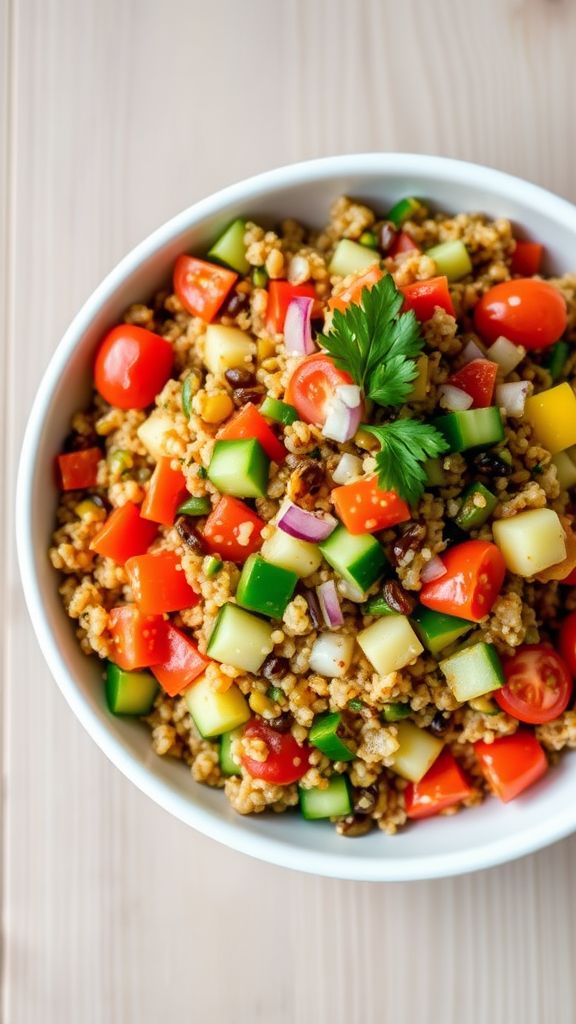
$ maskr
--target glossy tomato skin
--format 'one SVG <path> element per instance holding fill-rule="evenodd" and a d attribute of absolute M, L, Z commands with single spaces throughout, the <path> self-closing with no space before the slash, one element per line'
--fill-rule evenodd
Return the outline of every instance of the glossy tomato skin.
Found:
<path fill-rule="evenodd" d="M 531 278 L 519 278 L 496 285 L 487 291 L 478 302 L 474 311 L 474 320 L 477 331 L 487 342 L 493 342 L 502 335 L 515 344 L 521 345 L 530 350 L 544 349 L 558 341 L 566 329 L 567 321 L 566 302 L 557 288 L 547 282 Z"/>
<path fill-rule="evenodd" d="M 254 719 L 249 722 L 244 731 L 245 736 L 264 741 L 268 749 L 268 755 L 265 761 L 259 761 L 246 755 L 241 756 L 242 764 L 253 778 L 263 779 L 278 785 L 287 785 L 297 781 L 308 771 L 310 750 L 309 746 L 300 746 L 290 733 L 282 733 L 261 721 Z"/>
<path fill-rule="evenodd" d="M 124 324 L 114 328 L 105 336 L 96 355 L 94 377 L 96 390 L 109 404 L 124 409 L 144 409 L 151 404 L 172 373 L 173 363 L 173 346 L 162 337 L 144 328 L 132 325 Z"/>
<path fill-rule="evenodd" d="M 479 741 L 474 744 L 474 750 L 485 777 L 495 795 L 504 802 L 509 802 L 544 775 L 548 766 L 545 754 L 532 731 L 520 729 L 515 734 L 498 738 L 491 743 Z"/>
<path fill-rule="evenodd" d="M 337 387 L 354 383 L 349 374 L 336 368 L 331 358 L 322 353 L 314 353 L 303 360 L 295 369 L 289 381 L 285 398 L 286 402 L 295 406 L 301 420 L 322 427 L 326 421 L 329 403 L 335 396 Z"/>
<path fill-rule="evenodd" d="M 423 281 L 418 281 L 399 287 L 404 297 L 403 311 L 413 310 L 418 321 L 424 322 L 432 318 L 437 306 L 443 309 L 450 315 L 456 317 L 455 310 L 449 289 L 447 276 L 440 276 Z"/>
<path fill-rule="evenodd" d="M 160 663 L 167 655 L 165 640 L 164 621 L 161 615 L 144 615 L 135 604 L 124 604 L 111 609 L 109 613 L 109 629 L 112 640 L 112 651 L 111 660 L 121 668 L 130 671 Z"/>
<path fill-rule="evenodd" d="M 366 289 L 370 290 L 375 284 L 379 282 L 384 275 L 377 262 L 367 269 L 355 275 L 349 284 L 343 289 L 329 299 L 328 304 L 329 310 L 338 310 L 342 312 L 350 305 L 361 303 L 362 292 Z"/>
<path fill-rule="evenodd" d="M 164 637 L 165 652 L 162 662 L 151 666 L 153 673 L 166 693 L 170 696 L 175 696 L 190 685 L 206 668 L 210 664 L 210 660 L 200 653 L 195 643 L 181 630 L 175 627 L 169 622 L 162 621 L 161 630 Z"/>
<path fill-rule="evenodd" d="M 145 553 L 157 536 L 157 526 L 141 516 L 141 511 L 134 503 L 129 501 L 122 506 L 115 508 L 108 517 L 102 528 L 90 545 L 90 549 L 101 555 L 108 557 L 120 564 L 124 564 L 131 557 Z"/>
<path fill-rule="evenodd" d="M 501 589 L 506 570 L 503 556 L 495 544 L 481 540 L 470 540 L 448 549 L 440 556 L 447 570 L 445 575 L 424 585 L 420 593 L 420 602 L 432 610 L 462 618 L 471 621 L 479 621 L 489 613 Z"/>
<path fill-rule="evenodd" d="M 572 612 L 563 621 L 560 628 L 560 640 L 559 644 L 560 652 L 572 676 L 576 678 L 576 612 Z"/>
<path fill-rule="evenodd" d="M 173 277 L 174 291 L 187 312 L 209 323 L 213 320 L 239 276 L 229 269 L 183 253 L 175 262 Z"/>
<path fill-rule="evenodd" d="M 564 712 L 569 703 L 572 691 L 572 679 L 565 661 L 547 644 L 521 646 L 514 655 L 504 661 L 505 685 L 494 693 L 494 698 L 503 710 L 513 717 L 526 724 L 541 724 L 551 721 Z"/>

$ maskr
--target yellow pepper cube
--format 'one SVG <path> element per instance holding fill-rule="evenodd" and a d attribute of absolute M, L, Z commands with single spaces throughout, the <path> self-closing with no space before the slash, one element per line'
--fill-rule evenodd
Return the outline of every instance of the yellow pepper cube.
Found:
<path fill-rule="evenodd" d="M 418 374 L 413 383 L 413 389 L 407 400 L 410 402 L 418 402 L 425 401 L 428 395 L 428 386 L 429 364 L 428 356 L 422 354 L 416 361 L 416 367 Z"/>
<path fill-rule="evenodd" d="M 566 382 L 533 396 L 526 401 L 524 418 L 532 425 L 537 441 L 553 455 L 576 444 L 576 396 L 570 384 Z"/>

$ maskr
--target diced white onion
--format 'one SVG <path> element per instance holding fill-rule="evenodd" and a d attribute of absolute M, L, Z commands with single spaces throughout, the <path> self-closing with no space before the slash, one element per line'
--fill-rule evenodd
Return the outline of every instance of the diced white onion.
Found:
<path fill-rule="evenodd" d="M 469 410 L 473 403 L 473 398 L 461 389 L 449 384 L 444 384 L 438 389 L 441 397 L 441 405 L 453 412 Z"/>
<path fill-rule="evenodd" d="M 333 479 L 336 484 L 342 485 L 355 478 L 361 475 L 363 471 L 362 464 L 362 460 L 356 456 L 349 453 L 344 453 L 341 458 L 333 474 Z"/>
<path fill-rule="evenodd" d="M 356 432 L 360 424 L 362 416 L 362 405 L 352 409 L 336 398 L 331 402 L 322 431 L 324 437 L 343 443 L 352 438 Z"/>
<path fill-rule="evenodd" d="M 346 674 L 351 664 L 354 647 L 354 640 L 353 636 L 337 633 L 321 633 L 313 644 L 310 657 L 309 666 L 312 671 L 329 678 L 341 678 Z"/>
<path fill-rule="evenodd" d="M 357 585 L 353 584 L 346 580 L 340 579 L 337 585 L 339 591 L 344 598 L 356 603 L 363 603 L 367 598 L 366 592 L 362 591 Z"/>
<path fill-rule="evenodd" d="M 484 352 L 483 352 L 475 341 L 470 340 L 463 349 L 462 356 L 464 365 L 477 359 L 485 359 L 486 357 Z"/>
<path fill-rule="evenodd" d="M 341 385 L 336 388 L 336 394 L 339 400 L 345 404 L 348 408 L 355 408 L 359 406 L 361 401 L 361 392 L 359 386 L 351 384 L 353 385 Z"/>
<path fill-rule="evenodd" d="M 426 563 L 426 564 L 422 570 L 420 578 L 423 583 L 431 582 L 444 576 L 447 572 L 446 566 L 440 557 L 436 556 Z"/>
<path fill-rule="evenodd" d="M 526 350 L 521 346 L 516 345 L 501 335 L 487 351 L 486 355 L 488 359 L 497 363 L 500 367 L 503 375 L 505 376 L 514 370 L 526 355 Z"/>
<path fill-rule="evenodd" d="M 496 387 L 495 397 L 497 405 L 505 410 L 507 415 L 513 417 L 523 417 L 526 400 L 532 389 L 531 383 L 527 381 L 520 381 L 518 382 L 510 382 L 501 384 Z"/>

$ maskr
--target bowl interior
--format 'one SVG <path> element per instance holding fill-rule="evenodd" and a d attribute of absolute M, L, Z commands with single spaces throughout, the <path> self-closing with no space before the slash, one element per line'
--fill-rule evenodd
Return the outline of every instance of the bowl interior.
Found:
<path fill-rule="evenodd" d="M 46 559 L 57 498 L 51 469 L 73 412 L 89 401 L 93 352 L 101 336 L 131 302 L 146 300 L 165 280 L 174 258 L 183 250 L 200 251 L 232 218 L 241 215 L 273 224 L 286 215 L 319 226 L 326 221 L 331 201 L 342 192 L 353 195 L 383 210 L 401 195 L 414 194 L 449 212 L 482 210 L 492 216 L 510 217 L 522 235 L 545 243 L 549 273 L 576 267 L 576 209 L 534 186 L 487 169 L 437 158 L 374 155 L 317 161 L 270 173 L 233 187 L 184 212 L 145 241 L 119 265 L 93 295 L 69 329 L 47 370 L 32 412 L 22 454 L 18 502 L 19 551 L 23 580 L 32 621 L 50 668 L 76 714 L 109 757 L 142 789 L 182 820 L 237 849 L 283 865 L 339 877 L 372 880 L 424 878 L 470 870 L 518 856 L 576 828 L 573 793 L 576 782 L 576 758 L 569 754 L 536 787 L 507 807 L 494 800 L 454 817 L 428 820 L 392 838 L 376 832 L 355 843 L 339 837 L 329 823 L 306 824 L 295 814 L 241 818 L 234 813 L 222 793 L 196 784 L 183 766 L 152 754 L 147 728 L 112 716 L 104 708 L 101 664 L 82 655 L 58 596 L 56 575 Z"/>

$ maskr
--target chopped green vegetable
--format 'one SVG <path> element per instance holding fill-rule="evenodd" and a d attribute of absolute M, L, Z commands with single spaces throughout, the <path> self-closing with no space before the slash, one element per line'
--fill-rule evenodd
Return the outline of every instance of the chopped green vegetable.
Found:
<path fill-rule="evenodd" d="M 237 603 L 242 607 L 276 619 L 280 619 L 292 597 L 298 578 L 296 572 L 271 564 L 259 555 L 253 554 L 245 561 L 236 592 Z"/>
<path fill-rule="evenodd" d="M 405 197 L 398 201 L 388 212 L 386 219 L 392 221 L 396 227 L 400 227 L 404 222 L 412 217 L 422 209 L 422 205 L 418 200 L 413 197 Z"/>
<path fill-rule="evenodd" d="M 264 267 L 255 267 L 252 272 L 252 282 L 254 286 L 258 288 L 266 288 L 268 281 L 268 275 Z"/>
<path fill-rule="evenodd" d="M 379 261 L 380 256 L 377 251 L 368 249 L 365 245 L 361 245 L 349 239 L 342 239 L 337 244 L 329 266 L 329 272 L 334 275 L 339 275 L 343 277 L 359 272 Z"/>
<path fill-rule="evenodd" d="M 184 697 L 187 708 L 201 736 L 209 738 L 227 733 L 244 724 L 250 717 L 250 711 L 247 701 L 237 685 L 233 684 L 224 692 L 215 690 L 210 680 L 203 676 L 189 687 L 185 692 Z"/>
<path fill-rule="evenodd" d="M 410 716 L 411 712 L 411 708 L 409 703 L 393 702 L 392 703 L 386 704 L 382 710 L 382 719 L 388 723 L 400 721 Z"/>
<path fill-rule="evenodd" d="M 203 466 L 199 466 L 197 472 L 197 476 L 202 479 L 206 479 L 208 475 L 207 469 Z"/>
<path fill-rule="evenodd" d="M 462 703 L 484 695 L 500 688 L 505 683 L 504 674 L 501 662 L 495 647 L 491 644 L 483 642 L 478 642 L 457 652 L 440 662 L 440 668 L 444 675 L 449 686 L 457 700 Z"/>
<path fill-rule="evenodd" d="M 472 628 L 474 623 L 443 613 L 437 612 L 422 606 L 418 606 L 410 617 L 416 631 L 424 647 L 432 654 L 436 656 L 445 648 L 452 644 Z"/>
<path fill-rule="evenodd" d="M 372 231 L 366 231 L 362 233 L 359 239 L 359 243 L 364 246 L 366 246 L 373 249 L 377 249 L 378 243 L 377 237 Z"/>
<path fill-rule="evenodd" d="M 440 487 L 446 485 L 446 475 L 443 467 L 443 463 L 441 458 L 426 459 L 423 467 L 427 480 L 427 485 L 430 487 Z"/>
<path fill-rule="evenodd" d="M 284 692 L 280 687 L 274 686 L 270 686 L 267 691 L 266 695 L 272 700 L 276 703 L 282 703 L 285 697 Z"/>
<path fill-rule="evenodd" d="M 267 395 L 259 410 L 261 415 L 288 426 L 299 419 L 296 409 L 291 405 L 285 402 L 272 397 Z"/>
<path fill-rule="evenodd" d="M 270 623 L 232 603 L 227 603 L 220 610 L 208 642 L 207 654 L 213 659 L 249 672 L 257 673 L 268 654 L 272 652 L 273 644 L 272 639 L 273 627 Z"/>
<path fill-rule="evenodd" d="M 208 471 L 208 478 L 221 493 L 241 498 L 265 497 L 267 488 L 270 461 L 257 439 L 251 438 L 239 440 L 219 440 L 215 443 Z"/>
<path fill-rule="evenodd" d="M 338 735 L 338 730 L 341 726 L 342 716 L 340 712 L 334 712 L 321 715 L 315 720 L 309 732 L 309 741 L 330 759 L 336 761 L 349 761 L 354 759 L 354 753 Z"/>
<path fill-rule="evenodd" d="M 472 265 L 467 248 L 461 240 L 452 240 L 437 245 L 426 251 L 426 255 L 434 260 L 438 274 L 446 276 L 450 282 L 456 282 L 472 272 Z"/>
<path fill-rule="evenodd" d="M 326 560 L 343 579 L 365 591 L 383 575 L 387 568 L 388 564 L 384 551 L 380 544 L 370 534 L 358 535 L 350 534 L 341 523 L 327 539 L 318 546 Z"/>
<path fill-rule="evenodd" d="M 212 507 L 210 498 L 206 496 L 202 497 L 196 497 L 192 496 L 182 503 L 177 509 L 177 513 L 181 515 L 196 516 L 204 516 L 209 514 Z"/>
<path fill-rule="evenodd" d="M 205 574 L 207 578 L 212 578 L 220 572 L 223 567 L 223 561 L 215 556 L 210 556 L 207 561 L 205 569 Z"/>
<path fill-rule="evenodd" d="M 241 274 L 246 274 L 251 267 L 246 258 L 246 250 L 244 239 L 246 224 L 242 219 L 237 219 L 225 230 L 208 252 L 208 259 L 224 264 Z"/>
<path fill-rule="evenodd" d="M 363 429 L 374 435 L 381 445 L 381 450 L 376 456 L 376 465 L 379 486 L 385 490 L 392 490 L 410 504 L 415 504 L 424 492 L 427 481 L 427 475 L 424 466 L 429 459 L 436 457 L 446 450 L 448 445 L 441 433 L 432 425 L 412 419 L 399 419 L 393 422 L 379 426 L 364 425 Z"/>
<path fill-rule="evenodd" d="M 342 775 L 334 775 L 329 779 L 327 788 L 315 787 L 307 790 L 299 786 L 300 804 L 303 817 L 307 820 L 314 820 L 345 816 L 351 813 L 352 807 L 349 788 L 346 776 Z"/>
<path fill-rule="evenodd" d="M 196 380 L 194 374 L 189 374 L 184 380 L 182 388 L 182 395 L 181 399 L 182 403 L 182 409 L 185 416 L 189 419 L 192 414 L 192 408 L 193 388 L 196 383 Z"/>
<path fill-rule="evenodd" d="M 127 671 L 108 661 L 106 679 L 106 697 L 109 710 L 115 715 L 131 715 L 140 716 L 149 714 L 152 709 L 155 697 L 158 691 L 158 683 L 151 673 L 143 671 Z"/>
<path fill-rule="evenodd" d="M 393 615 L 398 614 L 398 610 L 392 608 L 384 598 L 383 596 L 378 595 L 369 599 L 363 606 L 362 611 L 366 614 L 379 616 L 384 615 Z"/>
<path fill-rule="evenodd" d="M 235 776 L 241 774 L 240 766 L 233 760 L 231 750 L 232 744 L 241 734 L 238 728 L 222 734 L 220 742 L 219 757 L 219 763 L 222 774 L 226 776 Z"/>
<path fill-rule="evenodd" d="M 499 408 L 495 407 L 489 407 L 449 413 L 437 418 L 432 423 L 445 439 L 451 452 L 460 452 L 472 449 L 485 448 L 504 440 L 504 426 Z"/>
<path fill-rule="evenodd" d="M 566 341 L 560 340 L 550 347 L 546 352 L 543 364 L 548 370 L 554 383 L 562 378 L 565 365 L 570 353 L 570 346 Z"/>
<path fill-rule="evenodd" d="M 487 521 L 494 511 L 498 502 L 498 498 L 480 482 L 475 482 L 466 489 L 462 496 L 462 505 L 455 519 L 456 524 L 463 530 L 467 532 L 481 527 Z"/>
<path fill-rule="evenodd" d="M 366 707 L 365 703 L 361 700 L 357 698 L 354 698 L 348 701 L 347 708 L 351 711 L 357 713 L 362 711 Z"/>
<path fill-rule="evenodd" d="M 118 449 L 108 454 L 108 461 L 111 473 L 120 475 L 133 468 L 134 462 L 132 453 L 127 450 Z"/>

